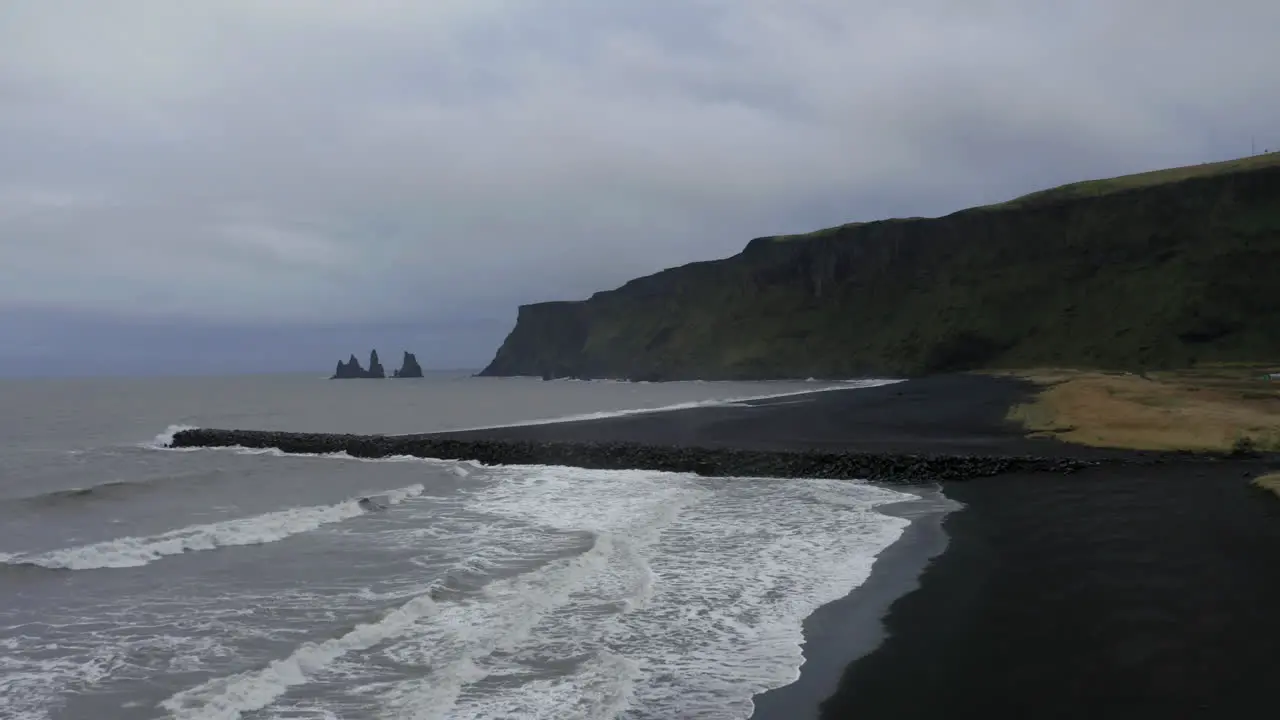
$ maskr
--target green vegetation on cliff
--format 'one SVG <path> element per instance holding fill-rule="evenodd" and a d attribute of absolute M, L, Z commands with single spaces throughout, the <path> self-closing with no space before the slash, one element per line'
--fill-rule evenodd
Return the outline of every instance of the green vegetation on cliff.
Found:
<path fill-rule="evenodd" d="M 672 268 L 582 300 L 522 306 L 515 327 L 483 374 L 672 379 L 704 379 L 905 375 L 978 368 L 1057 366 L 1138 370 L 1186 367 L 1209 362 L 1262 362 L 1280 359 L 1280 153 L 1075 184 L 937 218 L 910 218 L 851 224 L 803 235 L 758 238 L 733 257 Z"/>

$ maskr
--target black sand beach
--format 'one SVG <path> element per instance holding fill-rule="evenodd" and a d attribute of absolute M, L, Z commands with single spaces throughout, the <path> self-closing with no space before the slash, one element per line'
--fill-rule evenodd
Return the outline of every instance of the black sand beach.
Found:
<path fill-rule="evenodd" d="M 952 716 L 1062 718 L 1098 717 L 1253 718 L 1274 700 L 1275 677 L 1280 677 L 1280 569 L 1280 502 L 1246 484 L 1256 465 L 1243 463 L 1213 467 L 1097 468 L 1074 475 L 1014 474 L 945 486 L 944 491 L 967 506 L 945 518 L 948 548 L 921 576 L 920 589 L 897 600 L 886 620 L 888 641 L 847 668 L 838 693 L 824 703 L 824 718 L 939 718 Z"/>
<path fill-rule="evenodd" d="M 1073 473 L 1017 473 L 944 484 L 942 492 L 965 506 L 944 518 L 945 548 L 917 580 L 912 574 L 936 549 L 916 531 L 882 557 L 868 583 L 847 598 L 822 608 L 806 626 L 806 664 L 797 683 L 758 697 L 757 719 L 810 717 L 834 662 L 849 663 L 834 695 L 822 703 L 822 718 L 934 718 L 972 716 L 1023 718 L 1137 717 L 1247 717 L 1274 702 L 1274 684 L 1280 670 L 1280 501 L 1250 486 L 1247 480 L 1278 463 L 1261 459 L 1197 462 L 1170 455 L 1103 450 L 1026 437 L 1004 420 L 1006 411 L 1031 390 L 1022 381 L 953 374 L 864 390 L 753 402 L 744 407 L 712 408 L 479 432 L 474 435 L 518 439 L 606 441 L 624 438 L 648 443 L 797 450 L 1004 455 L 1157 460 L 1158 464 L 1110 464 Z M 879 629 L 866 618 L 902 592 Z M 873 651 L 866 645 L 888 635 Z"/>
<path fill-rule="evenodd" d="M 761 450 L 949 455 L 1045 455 L 1086 458 L 1113 457 L 1116 453 L 1073 447 L 1045 439 L 1028 439 L 1003 421 L 1010 406 L 1026 396 L 1032 387 L 1020 380 L 954 373 L 852 391 L 832 391 L 751 401 L 727 406 L 716 406 L 561 423 L 520 426 L 440 434 L 453 439 L 538 441 L 615 442 Z"/>
<path fill-rule="evenodd" d="M 796 684 L 761 696 L 758 718 L 813 717 L 843 665 L 837 691 L 822 704 L 822 718 L 1035 717 L 1252 717 L 1270 711 L 1280 660 L 1280 500 L 1248 485 L 1248 478 L 1280 465 L 1280 458 L 1194 460 L 1182 456 L 1097 450 L 1026 438 L 1004 420 L 1005 412 L 1030 389 L 1019 381 L 955 374 L 848 392 L 828 392 L 742 404 L 598 420 L 473 431 L 439 436 L 458 440 L 572 443 L 629 443 L 776 451 L 1063 457 L 1114 461 L 1072 472 L 1015 472 L 943 484 L 941 492 L 965 506 L 944 516 L 944 539 L 918 528 L 885 553 L 866 586 L 821 610 L 806 623 L 806 663 Z M 883 632 L 870 620 L 903 591 L 885 617 Z"/>

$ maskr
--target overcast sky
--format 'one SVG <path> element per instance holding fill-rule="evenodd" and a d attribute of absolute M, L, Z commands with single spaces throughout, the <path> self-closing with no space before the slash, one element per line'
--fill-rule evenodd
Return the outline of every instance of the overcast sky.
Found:
<path fill-rule="evenodd" d="M 670 265 L 734 254 L 753 237 L 897 215 L 937 215 L 1072 180 L 1245 155 L 1251 142 L 1280 148 L 1280 3 L 1273 0 L 876 0 L 189 0 L 15 0 L 0 3 L 0 373 L 329 371 L 338 358 L 377 345 L 386 361 L 411 348 L 428 367 L 480 367 L 511 328 L 518 303 L 580 298 Z"/>

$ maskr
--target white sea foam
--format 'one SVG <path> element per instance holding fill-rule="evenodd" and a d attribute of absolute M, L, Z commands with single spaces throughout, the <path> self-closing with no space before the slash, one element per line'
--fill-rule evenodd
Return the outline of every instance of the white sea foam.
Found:
<path fill-rule="evenodd" d="M 560 467 L 501 466 L 474 473 L 463 493 L 416 504 L 396 514 L 396 523 L 342 527 L 366 547 L 407 560 L 405 553 L 427 553 L 415 571 L 397 573 L 377 590 L 335 584 L 338 595 L 317 587 L 275 602 L 275 607 L 327 608 L 334 619 L 368 612 L 368 605 L 394 604 L 380 616 L 219 677 L 173 695 L 161 705 L 174 718 L 230 720 L 299 711 L 343 716 L 346 709 L 387 718 L 584 718 L 750 717 L 753 694 L 793 681 L 801 664 L 802 620 L 823 604 L 839 598 L 864 582 L 878 553 L 898 538 L 908 521 L 876 513 L 877 506 L 914 496 L 852 481 L 714 478 L 646 471 L 599 471 Z"/>
<path fill-rule="evenodd" d="M 215 679 L 172 696 L 161 705 L 175 717 L 187 720 L 237 720 L 245 713 L 265 709 L 292 688 L 309 682 L 344 657 L 408 635 L 420 637 L 437 625 L 461 630 L 451 647 L 457 654 L 447 668 L 441 668 L 441 677 L 448 679 L 432 686 L 434 701 L 449 702 L 465 685 L 484 676 L 470 665 L 469 655 L 491 652 L 497 640 L 523 637 L 541 612 L 564 602 L 575 578 L 586 576 L 605 562 L 613 550 L 611 539 L 601 535 L 585 552 L 556 561 L 535 573 L 510 578 L 483 589 L 485 602 L 476 605 L 482 615 L 477 615 L 471 604 L 439 603 L 432 599 L 432 591 L 440 589 L 439 583 L 423 590 L 373 623 L 361 624 L 341 636 L 316 643 L 308 643 L 261 669 Z M 495 563 L 483 556 L 468 558 L 458 565 L 480 571 Z M 423 620 L 433 620 L 432 626 L 423 626 Z"/>
<path fill-rule="evenodd" d="M 225 656 L 232 652 L 215 634 L 196 637 L 161 634 L 131 635 L 94 629 L 92 621 L 86 621 L 87 627 L 82 633 L 75 624 L 66 627 L 67 635 L 59 637 L 17 636 L 0 643 L 0 697 L 1 718 L 17 720 L 46 720 L 61 707 L 67 696 L 129 674 L 142 680 L 153 674 L 158 668 L 141 666 L 130 662 L 130 655 L 168 656 L 167 670 L 174 672 L 188 672 L 202 668 L 202 658 Z"/>
<path fill-rule="evenodd" d="M 380 704 L 379 717 L 478 717 L 610 718 L 625 710 L 636 717 L 749 717 L 752 694 L 793 681 L 801 663 L 801 621 L 820 605 L 838 598 L 865 581 L 876 554 L 896 540 L 908 521 L 877 514 L 874 507 L 914 496 L 857 483 L 839 481 L 722 479 L 642 471 L 592 471 L 555 467 L 494 468 L 491 484 L 469 497 L 469 506 L 494 518 L 488 539 L 479 527 L 466 541 L 480 544 L 458 567 L 483 576 L 539 544 L 512 528 L 539 527 L 560 533 L 591 532 L 596 539 L 587 551 L 490 582 L 476 595 L 419 608 L 420 596 L 408 601 L 412 622 L 398 614 L 319 645 L 306 645 L 264 669 L 215 680 L 174 697 L 165 707 L 185 718 L 240 718 L 242 713 L 269 708 L 293 686 L 311 682 Z M 398 667 L 405 677 L 369 683 L 369 665 Z M 481 692 L 465 692 L 486 678 L 497 679 Z M 501 517 L 516 524 L 495 530 Z"/>
<path fill-rule="evenodd" d="M 55 569 L 82 570 L 141 566 L 168 556 L 223 547 L 263 544 L 276 541 L 365 514 L 355 498 L 337 504 L 291 508 L 255 516 L 187 527 L 152 536 L 124 537 L 98 543 L 28 555 L 10 554 L 2 558 L 5 563 L 33 565 Z M 388 504 L 394 505 L 424 493 L 424 485 L 417 484 L 386 493 Z"/>
<path fill-rule="evenodd" d="M 371 647 L 412 627 L 419 618 L 434 611 L 436 603 L 426 594 L 421 594 L 373 623 L 359 625 L 342 636 L 321 642 L 305 644 L 283 659 L 272 662 L 264 669 L 209 681 L 195 688 L 176 694 L 163 702 L 162 706 L 177 718 L 193 720 L 239 720 L 243 713 L 267 707 L 292 687 L 307 682 L 310 674 L 325 667 L 346 653 Z"/>
<path fill-rule="evenodd" d="M 587 471 L 564 468 L 500 468 L 501 481 L 475 499 L 488 513 L 562 529 L 589 529 L 612 539 L 610 552 L 572 578 L 543 579 L 561 589 L 541 595 L 552 603 L 532 611 L 497 592 L 486 595 L 491 602 L 458 607 L 456 617 L 428 617 L 421 632 L 410 634 L 384 652 L 402 663 L 416 663 L 422 671 L 382 692 L 385 715 L 396 717 L 449 717 L 606 718 L 629 707 L 629 717 L 749 717 L 752 694 L 793 681 L 801 664 L 802 621 L 819 606 L 843 596 L 866 580 L 876 555 L 899 537 L 907 521 L 877 514 L 874 507 L 914 496 L 857 483 L 814 480 L 708 480 L 686 475 L 637 471 Z M 463 687 L 490 676 L 504 679 L 481 693 L 461 693 Z M 552 658 L 572 667 L 549 679 L 539 670 Z"/>
<path fill-rule="evenodd" d="M 175 435 L 180 432 L 187 430 L 194 430 L 199 428 L 195 426 L 182 424 L 171 424 L 164 431 L 156 435 L 154 439 L 149 443 L 144 444 L 143 447 L 152 448 L 168 448 L 173 444 Z"/>

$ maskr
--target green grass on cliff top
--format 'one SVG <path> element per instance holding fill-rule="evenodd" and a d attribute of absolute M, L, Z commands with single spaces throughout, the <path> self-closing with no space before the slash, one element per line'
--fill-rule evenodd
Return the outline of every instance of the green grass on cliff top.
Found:
<path fill-rule="evenodd" d="M 982 206 L 973 209 L 999 210 L 1012 209 L 1034 205 L 1100 196 L 1150 186 L 1173 183 L 1193 179 L 1280 166 L 1280 150 L 1232 160 L 1171 168 L 1109 178 L 1076 182 L 1024 195 L 1005 202 Z M 868 223 L 864 222 L 854 222 L 811 232 L 776 236 L 773 241 L 811 240 L 830 235 Z M 879 222 L 891 222 L 918 219 L 914 218 L 898 218 Z"/>

